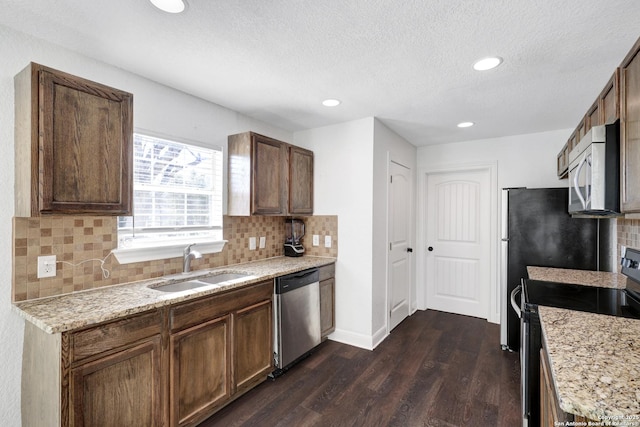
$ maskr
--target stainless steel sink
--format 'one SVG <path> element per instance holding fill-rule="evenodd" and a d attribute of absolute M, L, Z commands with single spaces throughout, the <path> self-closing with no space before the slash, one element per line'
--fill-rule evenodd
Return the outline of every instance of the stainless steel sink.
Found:
<path fill-rule="evenodd" d="M 201 278 L 196 279 L 196 280 L 210 284 L 216 284 L 224 282 L 233 281 L 239 279 L 245 279 L 251 275 L 244 273 L 236 273 L 230 272 L 232 273 L 222 273 L 215 275 L 207 277 Z"/>
<path fill-rule="evenodd" d="M 157 291 L 166 292 L 179 292 L 183 291 L 196 289 L 200 287 L 209 286 L 213 285 L 210 283 L 203 282 L 196 280 L 190 280 L 188 281 L 180 282 L 163 285 L 156 287 L 150 288 Z"/>
<path fill-rule="evenodd" d="M 196 289 L 202 287 L 215 287 L 241 280 L 252 278 L 251 274 L 245 273 L 225 272 L 206 277 L 187 280 L 154 287 L 149 287 L 154 290 L 164 292 L 178 292 Z"/>

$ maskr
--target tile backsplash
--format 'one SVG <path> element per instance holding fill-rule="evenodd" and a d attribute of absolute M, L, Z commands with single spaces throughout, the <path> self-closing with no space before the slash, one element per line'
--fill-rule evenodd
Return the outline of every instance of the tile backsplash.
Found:
<path fill-rule="evenodd" d="M 627 219 L 619 218 L 617 221 L 617 254 L 616 258 L 620 262 L 621 246 L 624 246 L 629 248 L 640 249 L 640 220 L 636 219 Z M 619 262 L 618 263 L 618 272 L 621 268 Z"/>
<path fill-rule="evenodd" d="M 176 258 L 120 265 L 110 252 L 117 247 L 117 217 L 66 216 L 26 218 L 13 217 L 13 260 L 12 301 L 18 301 L 62 294 L 178 273 L 182 270 L 182 258 Z M 285 236 L 285 217 L 234 217 L 224 216 L 223 235 L 228 242 L 221 253 L 205 255 L 200 259 L 192 261 L 192 270 L 212 268 L 269 258 L 283 255 L 283 244 Z M 306 255 L 337 257 L 338 231 L 337 216 L 304 216 L 306 232 L 303 241 Z M 57 277 L 37 279 L 37 257 L 42 255 L 57 255 Z M 249 250 L 249 237 L 266 237 L 266 248 Z M 311 245 L 313 233 L 320 235 L 321 245 L 315 247 Z M 332 236 L 331 248 L 324 248 L 324 236 Z M 104 260 L 104 267 L 110 274 L 104 278 L 100 260 Z"/>

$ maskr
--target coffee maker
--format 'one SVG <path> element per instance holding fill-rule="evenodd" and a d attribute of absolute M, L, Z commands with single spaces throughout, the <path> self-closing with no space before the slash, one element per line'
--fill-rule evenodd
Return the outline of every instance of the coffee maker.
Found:
<path fill-rule="evenodd" d="M 285 221 L 285 233 L 286 237 L 284 245 L 284 250 L 285 256 L 297 257 L 302 256 L 304 252 L 304 248 L 301 242 L 301 240 L 305 233 L 305 226 L 303 221 L 299 219 L 287 218 Z"/>

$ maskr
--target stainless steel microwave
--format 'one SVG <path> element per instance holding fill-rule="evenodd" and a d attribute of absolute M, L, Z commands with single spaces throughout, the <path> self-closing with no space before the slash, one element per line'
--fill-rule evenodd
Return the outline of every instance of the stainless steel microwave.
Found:
<path fill-rule="evenodd" d="M 619 120 L 609 125 L 594 126 L 569 153 L 569 203 L 568 210 L 570 214 L 575 214 L 605 216 L 616 216 L 620 214 L 620 193 L 619 174 L 620 167 L 619 148 Z"/>

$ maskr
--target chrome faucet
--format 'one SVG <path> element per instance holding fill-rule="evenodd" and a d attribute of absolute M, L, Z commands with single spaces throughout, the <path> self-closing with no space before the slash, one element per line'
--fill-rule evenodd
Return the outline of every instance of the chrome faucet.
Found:
<path fill-rule="evenodd" d="M 184 249 L 183 254 L 183 273 L 191 272 L 191 268 L 190 264 L 192 259 L 198 259 L 202 258 L 202 254 L 195 250 L 191 250 L 191 247 L 196 244 L 190 244 Z"/>

